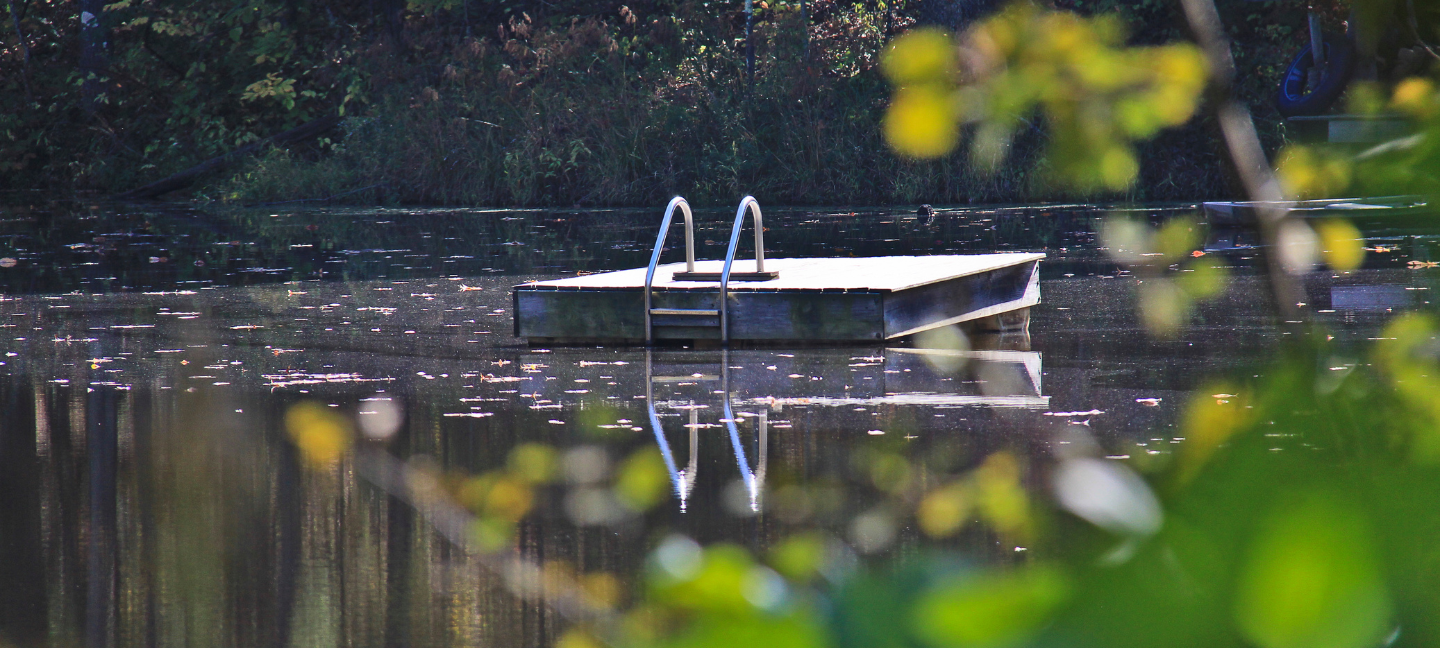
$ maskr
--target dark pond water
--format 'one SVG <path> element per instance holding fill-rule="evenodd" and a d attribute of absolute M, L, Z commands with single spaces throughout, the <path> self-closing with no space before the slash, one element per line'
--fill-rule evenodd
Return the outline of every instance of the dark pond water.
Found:
<path fill-rule="evenodd" d="M 999 449 L 1019 457 L 1025 484 L 1040 498 L 1058 445 L 1093 438 L 1106 455 L 1141 470 L 1169 460 L 1186 394 L 1208 377 L 1259 365 L 1281 337 L 1243 246 L 1212 245 L 1235 271 L 1226 296 L 1198 308 L 1191 326 L 1173 340 L 1149 338 L 1135 318 L 1134 278 L 1107 261 L 1095 243 L 1093 221 L 1108 210 L 1087 206 L 944 210 L 933 226 L 920 225 L 911 211 L 768 209 L 770 256 L 863 256 L 1004 250 L 1044 251 L 1042 295 L 1027 335 L 972 339 L 967 348 L 926 349 L 912 341 L 891 346 L 757 349 L 530 348 L 512 336 L 510 287 L 526 280 L 643 265 L 653 242 L 657 211 L 350 210 L 207 213 L 188 209 L 58 203 L 0 209 L 0 640 L 11 645 L 551 645 L 566 624 L 562 593 L 547 592 L 543 573 L 611 574 L 628 587 L 661 537 L 675 531 L 704 542 L 731 541 L 760 552 L 796 529 L 822 529 L 852 562 L 900 559 L 928 545 L 910 519 L 887 517 L 865 457 L 897 454 L 938 473 L 978 463 Z M 502 466 L 513 447 L 530 441 L 559 447 L 569 486 L 542 489 L 503 561 L 462 549 L 454 520 L 425 502 L 426 482 Z M 1413 264 L 1426 247 L 1398 236 L 1377 242 L 1370 269 L 1343 276 L 1318 273 L 1306 279 L 1311 308 L 1342 339 L 1365 340 L 1386 312 L 1426 302 L 1436 271 Z M 333 470 L 307 470 L 284 431 L 286 408 L 308 399 L 355 419 L 381 401 L 404 408 L 397 432 L 388 427 Z M 595 487 L 621 458 L 643 447 L 661 447 L 675 481 L 670 498 L 641 516 L 619 510 Z M 1007 561 L 1024 549 L 977 529 L 938 543 L 984 561 Z M 699 210 L 699 257 L 718 255 L 728 211 Z M 1133 210 L 1158 219 L 1190 210 L 1188 205 Z"/>

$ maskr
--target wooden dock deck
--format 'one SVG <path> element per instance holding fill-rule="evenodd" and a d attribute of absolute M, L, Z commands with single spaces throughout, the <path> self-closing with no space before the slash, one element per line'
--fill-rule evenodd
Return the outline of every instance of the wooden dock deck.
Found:
<path fill-rule="evenodd" d="M 720 317 L 727 317 L 729 340 L 744 343 L 786 342 L 813 343 L 875 342 L 902 337 L 941 326 L 964 323 L 988 330 L 1012 330 L 1028 326 L 1028 308 L 1040 302 L 1038 264 L 1044 253 L 1000 253 L 994 254 L 859 258 L 764 259 L 764 270 L 778 272 L 775 279 L 739 281 L 735 278 L 755 269 L 753 261 L 735 262 L 727 292 L 728 300 L 724 314 L 719 308 L 720 281 L 676 281 L 675 274 L 686 270 L 685 262 L 656 266 L 652 287 L 652 335 L 655 340 L 721 340 Z M 644 343 L 646 339 L 645 267 L 557 280 L 526 283 L 514 288 L 515 334 L 535 344 L 598 343 Z M 696 274 L 720 273 L 722 261 L 698 261 Z"/>

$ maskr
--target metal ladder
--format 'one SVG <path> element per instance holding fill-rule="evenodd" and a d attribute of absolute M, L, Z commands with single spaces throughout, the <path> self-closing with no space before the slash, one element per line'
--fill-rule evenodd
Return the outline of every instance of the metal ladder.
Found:
<path fill-rule="evenodd" d="M 653 344 L 654 316 L 675 317 L 696 320 L 688 326 L 718 326 L 722 344 L 729 344 L 728 312 L 728 284 L 731 279 L 738 281 L 768 281 L 778 277 L 778 271 L 766 271 L 764 267 L 763 220 L 758 201 L 752 196 L 744 196 L 737 211 L 721 273 L 695 271 L 693 220 L 691 209 L 683 197 L 675 196 L 667 206 L 646 273 L 644 295 L 646 345 Z M 710 309 L 684 308 L 654 308 L 652 304 L 653 279 L 677 207 L 682 211 L 685 224 L 686 271 L 674 273 L 673 280 L 684 281 L 719 281 L 718 307 Z M 756 261 L 755 271 L 747 273 L 732 273 L 732 267 L 738 247 L 740 233 L 747 213 L 753 214 Z M 716 323 L 706 322 L 705 318 L 715 318 Z"/>

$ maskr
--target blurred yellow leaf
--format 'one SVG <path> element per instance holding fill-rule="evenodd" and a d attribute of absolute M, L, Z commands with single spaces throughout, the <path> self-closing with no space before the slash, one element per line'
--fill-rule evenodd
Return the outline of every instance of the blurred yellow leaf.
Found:
<path fill-rule="evenodd" d="M 884 119 L 884 133 L 892 148 L 904 155 L 917 158 L 932 158 L 942 156 L 952 151 L 958 142 L 959 131 L 954 112 L 952 94 L 945 90 L 927 86 L 900 88 L 893 98 Z"/>
<path fill-rule="evenodd" d="M 509 477 L 504 477 L 494 480 L 484 498 L 484 512 L 489 515 L 516 522 L 529 512 L 532 505 L 534 496 L 531 487 L 522 481 Z"/>
<path fill-rule="evenodd" d="M 1390 104 L 1395 109 L 1417 119 L 1429 119 L 1435 116 L 1440 105 L 1437 101 L 1435 84 L 1431 80 L 1421 77 L 1411 77 L 1402 81 L 1395 86 Z"/>
<path fill-rule="evenodd" d="M 787 538 L 772 549 L 770 553 L 770 563 L 779 573 L 793 580 L 803 582 L 812 577 L 822 566 L 825 560 L 826 546 L 825 538 L 816 532 L 796 534 Z"/>
<path fill-rule="evenodd" d="M 541 484 L 548 483 L 554 477 L 556 470 L 556 451 L 551 447 L 546 445 L 534 443 L 527 443 L 516 446 L 510 453 L 507 462 L 508 470 L 517 477 L 533 484 Z"/>
<path fill-rule="evenodd" d="M 883 55 L 880 68 L 891 82 L 899 86 L 933 83 L 951 83 L 958 69 L 956 44 L 949 33 L 939 28 L 927 27 L 910 31 L 894 39 Z"/>
<path fill-rule="evenodd" d="M 1138 174 L 1139 165 L 1132 148 L 1127 145 L 1116 145 L 1108 148 L 1100 155 L 1100 175 L 1104 186 L 1112 190 L 1121 190 L 1133 183 Z"/>
<path fill-rule="evenodd" d="M 1188 217 L 1179 217 L 1168 220 L 1155 235 L 1154 243 L 1157 252 L 1161 253 L 1166 263 L 1172 263 L 1185 257 L 1200 244 L 1199 224 L 1192 218 Z"/>
<path fill-rule="evenodd" d="M 1215 260 L 1202 257 L 1193 259 L 1182 266 L 1182 273 L 1176 278 L 1176 283 L 1188 295 L 1197 300 L 1211 299 L 1219 296 L 1224 292 L 1229 276 L 1229 271 Z"/>
<path fill-rule="evenodd" d="M 1336 270 L 1347 271 L 1358 269 L 1363 263 L 1365 252 L 1365 240 L 1362 233 L 1348 220 L 1333 218 L 1315 223 L 1314 228 L 1321 241 L 1322 252 L 1327 265 Z"/>
<path fill-rule="evenodd" d="M 1276 174 L 1286 195 L 1296 199 L 1324 198 L 1336 195 L 1348 188 L 1352 178 L 1352 163 L 1340 155 L 1307 146 L 1290 145 L 1281 150 Z"/>
<path fill-rule="evenodd" d="M 352 443 L 353 437 L 350 421 L 331 408 L 313 401 L 304 401 L 291 406 L 285 413 L 285 428 L 306 463 L 313 468 L 322 469 L 333 466 Z"/>
<path fill-rule="evenodd" d="M 957 483 L 938 488 L 930 492 L 920 503 L 916 512 L 917 520 L 922 531 L 933 538 L 949 537 L 963 526 L 971 512 L 973 497 L 963 485 Z"/>
<path fill-rule="evenodd" d="M 480 517 L 471 524 L 471 535 L 477 546 L 483 552 L 492 553 L 505 549 L 513 544 L 515 537 L 515 524 L 507 519 L 492 517 Z"/>
<path fill-rule="evenodd" d="M 605 644 L 596 639 L 593 635 L 582 629 L 576 628 L 572 628 L 565 631 L 555 643 L 555 648 L 604 648 Z"/>
<path fill-rule="evenodd" d="M 582 576 L 580 580 L 581 588 L 592 605 L 599 608 L 612 609 L 620 603 L 622 588 L 620 581 L 615 575 L 608 572 L 594 572 Z"/>
<path fill-rule="evenodd" d="M 638 511 L 647 510 L 660 502 L 667 496 L 670 484 L 669 476 L 662 457 L 656 449 L 647 447 L 633 453 L 620 465 L 614 487 L 616 499 L 631 510 Z"/>
<path fill-rule="evenodd" d="M 1015 456 L 1009 452 L 1001 451 L 990 455 L 974 473 L 976 502 L 982 515 L 997 531 L 1020 540 L 1025 540 L 1031 537 L 1033 529 L 1028 495 L 1020 481 L 1020 465 Z"/>
<path fill-rule="evenodd" d="M 1181 429 L 1185 439 L 1180 449 L 1179 462 L 1179 475 L 1182 482 L 1190 480 L 1209 460 L 1224 442 L 1253 421 L 1253 410 L 1247 408 L 1249 400 L 1235 385 L 1218 383 L 1206 385 L 1194 391 L 1183 413 Z"/>
<path fill-rule="evenodd" d="M 1137 289 L 1141 319 L 1147 330 L 1156 337 L 1169 338 L 1177 335 L 1185 323 L 1189 320 L 1191 304 L 1190 296 L 1170 280 L 1162 278 L 1151 278 L 1143 281 Z"/>
<path fill-rule="evenodd" d="M 1048 623 L 1054 612 L 1067 597 L 1069 588 L 1066 580 L 1058 571 L 1044 566 L 1029 566 L 1006 572 L 994 571 L 978 575 L 966 575 L 946 581 L 922 597 L 914 609 L 912 620 L 918 636 L 932 646 L 975 648 L 1004 648 L 1021 645 L 1032 637 Z"/>
<path fill-rule="evenodd" d="M 1347 111 L 1353 114 L 1362 115 L 1373 115 L 1381 112 L 1386 104 L 1384 93 L 1380 85 L 1376 82 L 1356 80 L 1349 85 L 1345 94 Z"/>
<path fill-rule="evenodd" d="M 1393 626 L 1391 600 L 1378 565 L 1371 535 L 1364 525 L 1362 512 L 1328 498 L 1316 497 L 1298 506 L 1285 507 L 1267 521 L 1253 542 L 1242 568 L 1233 612 L 1242 634 L 1260 648 L 1368 648 L 1378 645 Z"/>

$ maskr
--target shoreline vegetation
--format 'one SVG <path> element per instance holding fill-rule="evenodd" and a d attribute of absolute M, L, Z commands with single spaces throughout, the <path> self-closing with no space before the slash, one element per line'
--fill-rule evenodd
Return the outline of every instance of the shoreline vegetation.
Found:
<path fill-rule="evenodd" d="M 339 112 L 339 126 L 316 138 L 286 146 L 263 145 L 258 154 L 214 172 L 172 197 L 235 204 L 294 202 L 540 207 L 650 206 L 678 193 L 698 204 L 726 203 L 747 192 L 773 204 L 988 203 L 1085 199 L 1162 201 L 1222 198 L 1232 195 L 1214 127 L 1200 118 L 1140 146 L 1140 180 L 1127 193 L 1081 196 L 1050 180 L 1041 153 L 1048 135 L 1038 120 L 1015 138 L 1004 166 L 989 172 L 975 168 L 963 151 L 925 162 L 903 158 L 888 147 L 879 127 L 891 91 L 877 67 L 889 40 L 917 24 L 945 23 L 958 30 L 982 2 L 755 2 L 753 83 L 747 78 L 743 2 L 468 2 L 449 0 L 296 3 L 283 0 L 249 0 L 221 7 L 211 0 L 159 4 L 153 0 L 15 3 L 0 50 L 0 189 L 123 193 L 291 128 Z M 1275 80 L 1303 25 L 1304 5 L 1286 0 L 1263 3 L 1221 2 L 1243 77 L 1239 84 L 1269 148 L 1283 143 L 1283 128 L 1269 101 Z M 1119 12 L 1137 44 L 1185 39 L 1178 9 L 1149 0 L 1054 3 L 1082 13 Z"/>

